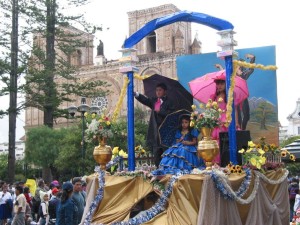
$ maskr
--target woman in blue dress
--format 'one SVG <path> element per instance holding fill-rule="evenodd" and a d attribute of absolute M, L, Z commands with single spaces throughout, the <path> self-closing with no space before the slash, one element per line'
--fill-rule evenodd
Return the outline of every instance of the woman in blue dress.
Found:
<path fill-rule="evenodd" d="M 173 174 L 177 172 L 175 171 L 182 170 L 186 170 L 190 171 L 194 168 L 199 168 L 200 162 L 197 156 L 197 147 L 196 149 L 197 142 L 197 138 L 199 134 L 197 130 L 190 127 L 190 115 L 183 115 L 180 119 L 180 126 L 175 135 L 176 143 L 175 141 L 174 145 L 165 151 L 162 156 L 163 157 L 160 163 L 159 170 L 163 170 L 166 174 L 168 173 Z"/>

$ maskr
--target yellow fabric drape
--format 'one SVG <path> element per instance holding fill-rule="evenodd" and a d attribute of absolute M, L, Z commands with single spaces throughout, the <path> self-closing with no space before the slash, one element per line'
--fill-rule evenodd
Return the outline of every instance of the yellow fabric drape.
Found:
<path fill-rule="evenodd" d="M 141 178 L 106 176 L 105 181 L 104 197 L 101 203 L 98 207 L 93 218 L 93 223 L 109 223 L 117 221 L 127 220 L 129 216 L 131 208 L 140 200 L 153 190 L 151 184 Z M 166 211 L 160 214 L 151 220 L 143 224 L 152 225 L 174 225 L 197 224 L 200 203 L 203 184 L 206 175 L 194 175 L 185 175 L 179 178 L 175 184 L 167 206 Z M 246 223 L 249 210 L 251 206 L 251 203 L 247 205 L 241 205 L 237 203 L 238 212 L 243 225 Z M 230 174 L 229 180 L 233 190 L 237 191 L 244 178 L 244 175 Z M 286 181 L 278 185 L 267 184 L 260 179 L 260 183 L 267 190 L 271 198 L 274 198 L 281 184 L 282 185 L 286 185 Z M 265 174 L 270 180 L 276 180 L 284 174 L 284 170 L 277 171 L 270 171 Z M 288 204 L 288 193 L 286 188 L 286 201 L 281 204 L 285 207 L 282 210 L 283 214 L 288 218 L 289 208 L 285 206 Z M 247 198 L 253 190 L 254 180 L 255 175 L 253 174 L 250 187 L 244 197 Z M 215 192 L 218 194 L 218 190 L 213 188 L 204 191 Z M 94 180 L 98 178 L 91 178 L 98 188 L 98 180 L 96 183 Z M 96 192 L 90 193 L 88 195 L 95 196 Z M 169 177 L 169 175 L 163 182 L 166 183 Z M 223 201 L 231 201 L 229 200 L 222 200 Z"/>
<path fill-rule="evenodd" d="M 148 194 L 153 191 L 152 185 L 147 181 L 140 177 L 135 178 L 133 177 L 123 177 L 109 176 L 105 176 L 105 180 L 104 197 L 101 203 L 98 207 L 93 217 L 92 223 L 108 223 L 125 220 L 129 219 L 129 215 L 132 208 L 142 199 Z M 91 178 L 97 180 L 97 182 L 93 181 L 97 191 L 98 187 L 98 177 Z M 92 193 L 94 197 L 96 193 Z"/>

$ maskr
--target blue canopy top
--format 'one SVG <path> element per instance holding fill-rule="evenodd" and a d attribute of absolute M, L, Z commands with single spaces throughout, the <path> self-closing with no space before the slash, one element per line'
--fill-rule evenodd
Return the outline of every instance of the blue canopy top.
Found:
<path fill-rule="evenodd" d="M 153 31 L 157 29 L 166 25 L 172 24 L 172 23 L 181 21 L 190 22 L 194 22 L 208 26 L 212 28 L 220 31 L 221 30 L 233 29 L 234 27 L 231 23 L 225 20 L 220 19 L 206 14 L 188 11 L 184 10 L 179 12 L 174 13 L 155 19 L 149 22 L 133 34 L 127 39 L 125 40 L 124 44 L 124 48 L 130 48 L 134 46 L 136 44 L 142 39 Z"/>

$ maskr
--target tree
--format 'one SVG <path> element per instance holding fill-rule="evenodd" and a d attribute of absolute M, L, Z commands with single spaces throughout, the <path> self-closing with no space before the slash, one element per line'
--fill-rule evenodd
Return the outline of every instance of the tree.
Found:
<path fill-rule="evenodd" d="M 67 112 L 58 107 L 64 102 L 69 102 L 74 101 L 74 96 L 84 96 L 89 97 L 102 96 L 108 93 L 104 90 L 107 86 L 105 82 L 97 81 L 80 82 L 80 80 L 77 76 L 80 63 L 72 61 L 72 57 L 76 54 L 78 58 L 80 54 L 79 49 L 84 47 L 89 49 L 92 45 L 91 39 L 83 40 L 85 35 L 91 36 L 97 30 L 102 28 L 92 27 L 85 22 L 82 15 L 74 16 L 64 16 L 61 7 L 57 4 L 56 0 L 41 0 L 36 2 L 31 0 L 27 12 L 29 24 L 33 24 L 35 33 L 31 60 L 30 61 L 30 67 L 26 76 L 26 105 L 32 107 L 38 108 L 44 112 L 44 126 L 53 127 L 53 122 L 56 117 L 66 116 Z M 65 2 L 69 5 L 77 5 L 86 4 L 85 0 L 74 1 L 68 0 Z M 79 30 L 71 25 L 80 23 L 86 32 Z"/>
<path fill-rule="evenodd" d="M 254 116 L 254 117 L 260 124 L 260 129 L 267 130 L 267 126 L 266 125 L 268 121 L 271 122 L 276 122 L 276 115 L 277 115 L 275 111 L 274 106 L 266 101 L 262 101 L 264 102 L 260 102 L 256 109 L 252 112 L 252 116 L 250 117 Z"/>
<path fill-rule="evenodd" d="M 9 119 L 9 130 L 8 134 L 9 144 L 8 151 L 9 149 L 8 158 L 8 181 L 13 182 L 15 174 L 15 153 L 16 119 L 17 116 L 22 107 L 18 107 L 17 99 L 19 89 L 18 82 L 19 77 L 24 71 L 25 66 L 19 66 L 19 61 L 24 65 L 24 61 L 26 61 L 26 53 L 22 52 L 21 57 L 19 57 L 20 50 L 19 47 L 19 42 L 20 36 L 24 37 L 22 33 L 19 37 L 19 6 L 25 3 L 21 0 L 21 4 L 19 4 L 19 0 L 13 0 L 8 2 L 3 1 L 2 0 L 0 4 L 1 8 L 1 13 L 5 19 L 2 21 L 4 26 L 0 30 L 0 47 L 2 51 L 2 57 L 0 60 L 0 75 L 3 86 L 0 92 L 0 96 L 9 95 L 9 109 L 0 111 L 0 116 L 8 115 Z"/>
<path fill-rule="evenodd" d="M 59 154 L 59 146 L 58 142 L 62 137 L 61 132 L 58 130 L 52 129 L 46 126 L 39 127 L 28 130 L 27 134 L 25 148 L 26 146 L 26 151 L 25 158 L 26 162 L 35 166 L 42 167 L 43 173 L 43 179 L 46 181 L 52 181 L 52 173 L 51 168 L 53 168 L 54 163 L 57 158 Z"/>
<path fill-rule="evenodd" d="M 284 146 L 288 145 L 297 140 L 300 139 L 300 136 L 292 136 L 294 137 L 290 137 L 285 140 L 283 140 L 280 144 L 281 147 L 286 147 Z"/>

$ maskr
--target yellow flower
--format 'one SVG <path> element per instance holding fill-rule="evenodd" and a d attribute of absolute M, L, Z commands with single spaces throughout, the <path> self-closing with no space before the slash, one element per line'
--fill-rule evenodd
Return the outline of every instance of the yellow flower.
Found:
<path fill-rule="evenodd" d="M 291 154 L 290 155 L 290 160 L 295 161 L 296 159 L 295 155 Z"/>
<path fill-rule="evenodd" d="M 216 110 L 218 107 L 218 103 L 214 101 L 213 103 L 212 101 L 212 105 Z"/>
<path fill-rule="evenodd" d="M 237 152 L 240 153 L 241 153 L 241 154 L 245 152 L 245 149 L 242 148 L 242 149 Z"/>
<path fill-rule="evenodd" d="M 211 108 L 211 104 L 209 102 L 206 104 L 206 108 Z"/>
<path fill-rule="evenodd" d="M 248 146 L 252 148 L 256 147 L 256 146 L 252 141 L 248 141 Z"/>
<path fill-rule="evenodd" d="M 266 157 L 260 157 L 258 161 L 261 165 L 264 165 L 266 161 Z"/>
<path fill-rule="evenodd" d="M 269 149 L 269 148 L 266 144 L 264 147 L 265 152 L 266 151 L 270 150 Z"/>
<path fill-rule="evenodd" d="M 250 163 L 254 166 L 256 166 L 257 162 L 257 160 L 256 159 L 252 157 L 250 160 Z"/>
<path fill-rule="evenodd" d="M 202 109 L 204 108 L 204 104 L 201 103 L 200 106 L 201 110 Z"/>
<path fill-rule="evenodd" d="M 101 119 L 99 119 L 98 122 L 102 123 L 104 121 Z"/>
<path fill-rule="evenodd" d="M 246 153 L 250 153 L 253 149 L 254 148 L 250 148 L 246 150 Z"/>
<path fill-rule="evenodd" d="M 111 124 L 110 121 L 106 121 L 106 125 L 109 126 Z"/>
<path fill-rule="evenodd" d="M 196 105 L 192 105 L 191 107 L 194 111 L 196 109 Z"/>
<path fill-rule="evenodd" d="M 223 100 L 224 99 L 220 97 L 218 100 L 218 102 L 222 102 Z"/>
<path fill-rule="evenodd" d="M 123 152 L 125 151 L 121 149 L 119 152 L 119 156 L 120 156 L 124 158 L 128 158 L 128 154 L 125 152 Z"/>
<path fill-rule="evenodd" d="M 190 127 L 194 127 L 195 123 L 192 121 L 190 121 Z"/>
<path fill-rule="evenodd" d="M 88 112 L 85 112 L 84 115 L 86 118 L 88 116 Z"/>
<path fill-rule="evenodd" d="M 286 157 L 287 153 L 286 150 L 282 150 L 281 153 L 281 157 Z"/>
<path fill-rule="evenodd" d="M 145 148 L 144 150 L 143 148 L 141 151 L 141 154 L 145 154 L 146 152 Z"/>
<path fill-rule="evenodd" d="M 114 147 L 112 151 L 113 154 L 116 155 L 119 153 L 119 147 Z"/>
<path fill-rule="evenodd" d="M 258 153 L 261 155 L 262 155 L 266 152 L 261 149 L 258 149 Z"/>
<path fill-rule="evenodd" d="M 92 115 L 92 119 L 93 119 L 97 116 L 96 115 L 94 112 Z"/>

